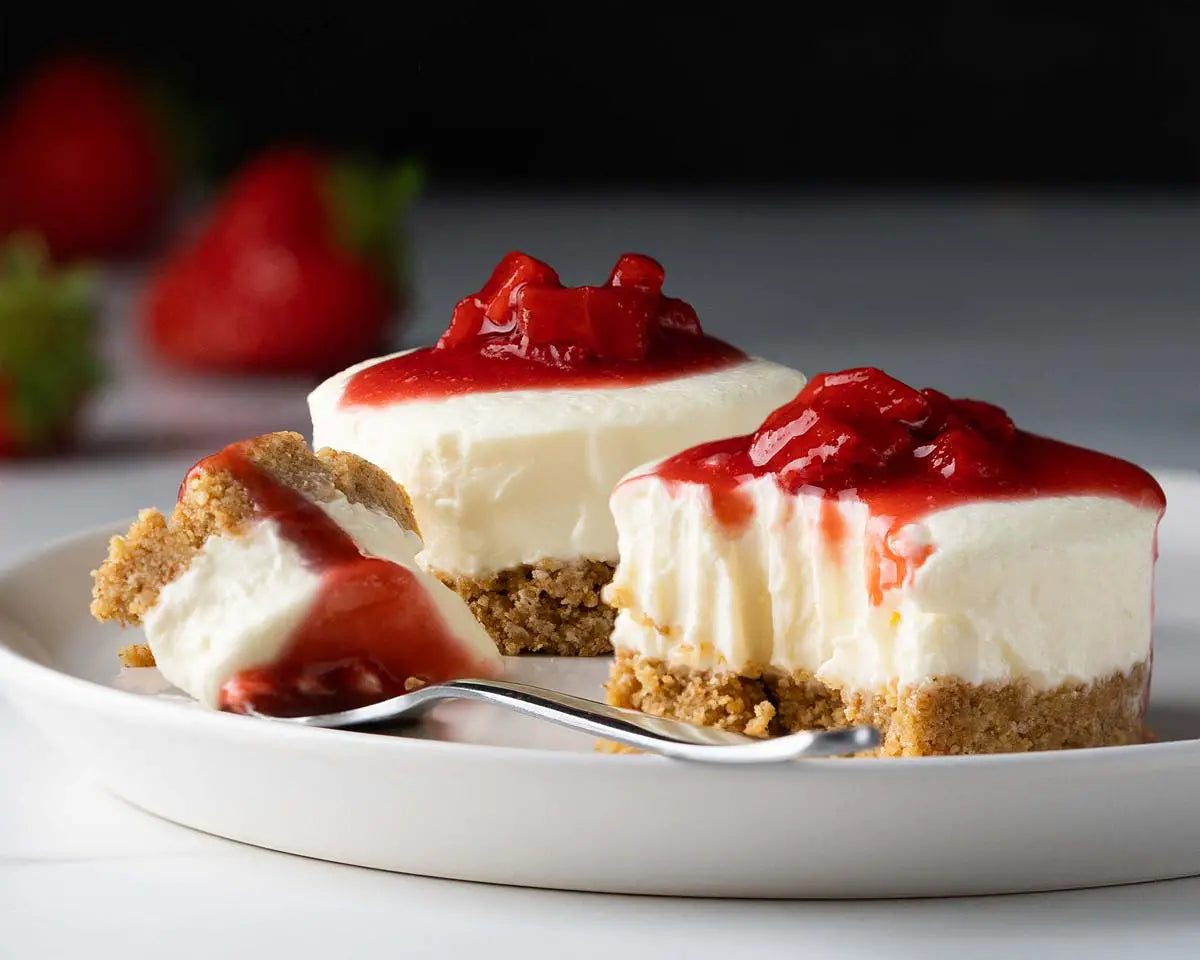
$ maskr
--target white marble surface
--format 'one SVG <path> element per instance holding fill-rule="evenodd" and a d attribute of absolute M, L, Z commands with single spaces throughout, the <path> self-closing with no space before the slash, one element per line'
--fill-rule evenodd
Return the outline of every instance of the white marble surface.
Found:
<path fill-rule="evenodd" d="M 1200 394 L 1193 372 L 1200 355 L 1200 205 L 1195 198 L 1137 198 L 1103 203 L 1002 197 L 936 203 L 926 199 L 856 201 L 683 198 L 659 201 L 434 201 L 421 208 L 416 221 L 422 301 L 408 339 L 424 339 L 434 332 L 455 296 L 479 283 L 490 262 L 511 246 L 555 259 L 573 282 L 601 275 L 622 248 L 643 249 L 665 260 L 671 289 L 694 300 L 713 330 L 811 369 L 873 360 L 906 377 L 1002 401 L 1024 422 L 1158 465 L 1200 467 Z M 723 902 L 649 899 L 509 889 L 376 873 L 244 847 L 151 818 L 94 788 L 81 772 L 66 766 L 0 699 L 0 957 L 362 956 L 374 948 L 412 956 L 677 956 L 754 950 L 822 956 L 956 957 L 1123 956 L 1195 957 L 1200 945 L 1200 879 L 1101 890 L 961 900 L 842 903 Z M 103 443 L 94 457 L 0 468 L 0 566 L 49 539 L 129 514 L 143 504 L 168 502 L 181 473 L 209 443 L 202 433 L 304 425 L 296 385 L 255 386 L 249 405 L 233 385 L 195 385 L 146 371 L 118 336 L 114 359 L 140 377 L 110 392 L 93 414 Z M 118 450 L 138 441 L 138 420 L 153 411 L 160 435 L 186 413 L 198 429 L 172 438 L 175 454 L 122 458 Z M 113 321 L 127 304 L 128 281 L 117 281 Z"/>

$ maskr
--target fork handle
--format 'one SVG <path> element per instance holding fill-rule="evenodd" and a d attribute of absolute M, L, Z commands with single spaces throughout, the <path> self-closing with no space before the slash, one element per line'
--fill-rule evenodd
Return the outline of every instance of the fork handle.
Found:
<path fill-rule="evenodd" d="M 721 763 L 758 763 L 849 754 L 871 749 L 879 744 L 878 732 L 867 725 L 822 731 L 805 731 L 777 738 L 759 739 L 717 728 L 653 716 L 544 688 L 507 680 L 465 679 L 425 687 L 398 698 L 352 711 L 356 724 L 385 722 L 410 713 L 414 709 L 445 700 L 471 700 L 489 703 L 628 746 L 679 759 Z M 310 725 L 346 726 L 348 713 L 335 723 L 312 723 L 326 718 L 309 718 Z"/>

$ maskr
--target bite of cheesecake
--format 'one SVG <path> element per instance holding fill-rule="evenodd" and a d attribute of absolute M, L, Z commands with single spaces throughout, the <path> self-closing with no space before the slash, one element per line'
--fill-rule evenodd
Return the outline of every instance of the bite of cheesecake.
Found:
<path fill-rule="evenodd" d="M 648 256 L 622 255 L 603 286 L 565 287 L 551 266 L 514 252 L 503 259 L 483 288 L 458 303 L 448 329 L 435 346 L 377 359 L 349 369 L 322 384 L 309 398 L 315 442 L 359 454 L 382 467 L 409 492 L 426 545 L 420 561 L 461 595 L 505 654 L 597 655 L 609 652 L 614 611 L 600 596 L 617 561 L 617 534 L 607 503 L 615 482 L 637 465 L 701 442 L 751 429 L 804 384 L 801 373 L 751 356 L 704 332 L 691 305 L 663 294 L 664 269 Z"/>
<path fill-rule="evenodd" d="M 607 692 L 613 704 L 765 736 L 850 722 L 879 727 L 888 756 L 1037 750 L 1122 744 L 1141 741 L 1149 680 L 1156 531 L 1166 500 L 1150 474 L 1119 459 L 1020 431 L 1000 408 L 913 388 L 869 367 L 818 376 L 751 434 L 708 443 L 634 470 L 611 496 L 622 556 L 607 597 L 619 611 L 613 636 L 616 658 Z"/>
<path fill-rule="evenodd" d="M 421 544 L 407 494 L 380 469 L 354 455 L 325 449 L 312 454 L 298 433 L 276 433 L 237 443 L 197 463 L 183 479 L 170 519 L 154 509 L 143 510 L 126 535 L 112 538 L 107 559 L 95 573 L 92 613 L 98 620 L 143 626 L 147 643 L 124 647 L 121 659 L 129 666 L 157 665 L 164 677 L 207 707 L 284 716 L 331 712 L 382 700 L 422 685 L 456 678 L 498 676 L 503 669 L 497 650 L 460 598 L 414 563 Z"/>

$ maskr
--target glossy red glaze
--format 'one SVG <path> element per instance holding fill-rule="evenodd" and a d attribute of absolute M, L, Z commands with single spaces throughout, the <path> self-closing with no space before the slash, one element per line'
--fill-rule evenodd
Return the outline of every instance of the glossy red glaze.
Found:
<path fill-rule="evenodd" d="M 351 709 L 405 692 L 405 680 L 416 676 L 430 683 L 479 674 L 483 667 L 448 629 L 432 599 L 410 570 L 389 561 L 362 555 L 353 539 L 321 509 L 298 492 L 273 480 L 248 458 L 238 443 L 199 463 L 192 470 L 225 471 L 249 492 L 258 519 L 275 521 L 282 536 L 297 546 L 306 564 L 323 578 L 320 593 L 312 610 L 288 642 L 285 652 L 274 664 L 238 673 L 222 686 L 221 707 L 234 712 L 254 711 L 282 717 Z"/>
<path fill-rule="evenodd" d="M 664 269 L 651 258 L 633 254 L 622 255 L 604 286 L 564 287 L 552 267 L 516 251 L 505 256 L 483 288 L 457 304 L 449 327 L 434 347 L 417 350 L 368 367 L 352 376 L 341 399 L 344 406 L 385 404 L 501 390 L 630 386 L 675 378 L 728 366 L 745 358 L 745 353 L 703 333 L 694 309 L 683 301 L 661 295 Z"/>
<path fill-rule="evenodd" d="M 926 514 L 972 500 L 1026 498 L 1074 494 L 1118 497 L 1161 513 L 1166 500 L 1157 482 L 1140 467 L 1110 456 L 1017 430 L 1002 409 L 979 401 L 951 399 L 933 390 L 917 391 L 870 367 L 816 376 L 792 402 L 773 412 L 755 434 L 703 444 L 667 459 L 654 472 L 666 481 L 707 485 L 719 521 L 730 515 L 727 503 L 742 496 L 738 488 L 749 479 L 770 475 L 788 493 L 810 492 L 828 498 L 820 517 L 822 533 L 834 541 L 845 535 L 839 514 L 831 506 L 836 497 L 853 497 L 869 505 L 873 519 L 868 535 L 868 586 L 877 604 L 885 591 L 905 582 L 932 552 L 929 546 L 904 547 L 893 536 L 900 528 Z M 730 527 L 735 535 L 748 521 L 743 512 Z"/>

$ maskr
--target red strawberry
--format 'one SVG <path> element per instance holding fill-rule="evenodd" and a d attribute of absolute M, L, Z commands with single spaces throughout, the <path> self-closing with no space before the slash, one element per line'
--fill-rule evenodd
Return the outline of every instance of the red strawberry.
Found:
<path fill-rule="evenodd" d="M 77 269 L 51 274 L 46 270 L 44 250 L 38 241 L 16 240 L 0 250 L 0 457 L 50 450 L 70 434 L 78 408 L 97 382 L 99 370 L 93 346 L 94 301 L 90 275 Z"/>
<path fill-rule="evenodd" d="M 265 240 L 289 243 L 303 242 L 314 236 L 326 236 L 336 229 L 325 182 L 328 161 L 315 152 L 300 148 L 280 148 L 262 154 L 248 163 L 230 185 L 215 211 L 211 232 L 241 238 L 258 237 Z"/>
<path fill-rule="evenodd" d="M 165 211 L 168 179 L 167 160 L 149 113 L 129 79 L 113 66 L 96 59 L 69 57 L 50 62 L 20 86 L 0 124 L 0 235 L 24 230 L 42 235 L 55 258 L 100 257 L 132 253 L 147 245 L 159 228 Z"/>
<path fill-rule="evenodd" d="M 7 380 L 0 380 L 0 459 L 16 456 L 22 445 L 22 432 L 17 423 L 17 415 L 13 399 L 13 389 Z"/>
<path fill-rule="evenodd" d="M 345 366 L 379 349 L 402 292 L 396 283 L 398 214 L 415 193 L 416 173 L 412 165 L 388 175 L 330 159 L 302 148 L 281 148 L 258 157 L 237 176 L 201 234 L 172 253 L 151 283 L 146 306 L 147 331 L 154 347 L 167 360 L 184 367 L 212 371 L 323 373 Z"/>

